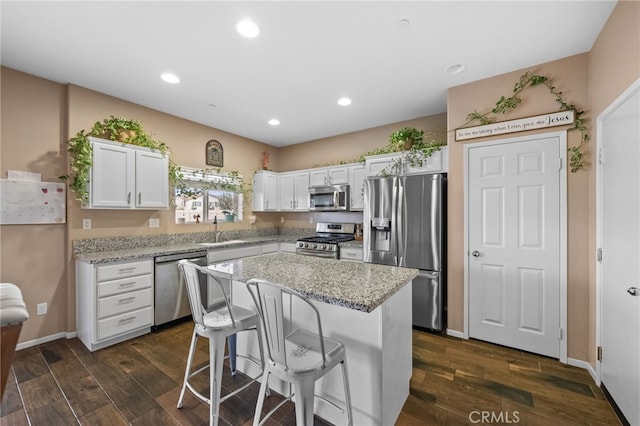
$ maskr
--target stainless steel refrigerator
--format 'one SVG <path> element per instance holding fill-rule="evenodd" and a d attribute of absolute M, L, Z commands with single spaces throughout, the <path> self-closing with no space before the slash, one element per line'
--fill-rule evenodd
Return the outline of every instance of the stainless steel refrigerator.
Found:
<path fill-rule="evenodd" d="M 413 326 L 436 331 L 442 331 L 446 325 L 446 276 L 445 272 L 446 210 L 446 174 L 425 174 L 408 176 L 376 177 L 366 179 L 364 187 L 365 203 L 363 218 L 364 238 L 364 262 L 420 269 L 419 275 L 413 280 Z"/>

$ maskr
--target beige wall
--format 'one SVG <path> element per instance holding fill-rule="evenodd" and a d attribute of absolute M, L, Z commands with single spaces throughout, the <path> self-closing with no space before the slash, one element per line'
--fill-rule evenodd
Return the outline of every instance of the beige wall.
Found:
<path fill-rule="evenodd" d="M 65 174 L 66 154 L 62 143 L 65 124 L 64 86 L 11 70 L 2 67 L 1 82 L 1 110 L 2 114 L 0 156 L 0 177 L 5 179 L 7 170 L 18 170 L 41 173 L 43 181 L 58 181 L 58 176 Z M 67 311 L 76 305 L 69 306 L 67 287 L 68 279 L 67 259 L 65 249 L 66 226 L 62 224 L 46 225 L 0 225 L 0 282 L 12 282 L 21 288 L 30 317 L 23 327 L 19 341 L 29 340 L 58 333 L 67 330 Z M 36 317 L 36 304 L 47 301 L 49 315 Z"/>
<path fill-rule="evenodd" d="M 574 173 L 568 172 L 568 281 L 567 288 L 569 304 L 567 308 L 568 322 L 568 357 L 586 360 L 589 340 L 589 293 L 588 268 L 589 260 L 588 241 L 589 169 Z M 549 63 L 452 88 L 448 91 L 448 127 L 452 130 L 463 124 L 468 113 L 474 111 L 485 112 L 491 109 L 502 95 L 509 96 L 514 85 L 527 69 L 534 73 L 550 77 L 557 89 L 563 92 L 566 99 L 582 108 L 588 108 L 588 54 L 582 54 Z M 464 203 L 463 193 L 464 187 L 463 146 L 467 143 L 476 143 L 494 139 L 502 139 L 515 136 L 513 134 L 490 138 L 480 138 L 465 142 L 455 142 L 453 132 L 449 136 L 449 176 L 448 271 L 449 275 L 448 292 L 449 329 L 463 331 L 464 241 L 463 237 L 464 227 L 463 215 Z M 558 107 L 554 97 L 545 86 L 538 86 L 521 92 L 522 103 L 515 111 L 497 119 L 501 121 L 531 116 L 557 111 Z M 580 142 L 580 134 L 574 131 L 568 133 L 568 145 L 572 146 Z M 562 128 L 551 128 L 544 131 L 558 131 Z M 540 131 L 518 133 L 522 135 L 541 132 Z"/>
<path fill-rule="evenodd" d="M 275 171 L 286 171 L 303 169 L 325 164 L 337 164 L 341 161 L 357 160 L 361 154 L 387 145 L 389 137 L 393 131 L 409 126 L 425 131 L 425 141 L 431 140 L 431 133 L 444 135 L 446 131 L 446 113 L 430 116 L 377 127 L 365 130 L 293 145 L 281 148 L 278 152 L 272 168 Z"/>
<path fill-rule="evenodd" d="M 590 53 L 571 57 L 456 87 L 449 89 L 448 106 L 448 128 L 452 130 L 464 123 L 466 114 L 476 109 L 481 113 L 490 109 L 501 95 L 510 96 L 514 82 L 527 70 L 550 77 L 556 87 L 564 93 L 565 99 L 585 110 L 585 115 L 592 139 L 586 151 L 587 168 L 576 173 L 568 173 L 568 331 L 568 357 L 595 364 L 596 353 L 595 240 L 596 219 L 595 208 L 595 170 L 592 151 L 595 146 L 595 120 L 601 112 L 640 76 L 640 1 L 620 1 L 599 35 Z M 449 192 L 449 327 L 454 330 L 463 331 L 463 262 L 464 258 L 463 221 L 463 143 L 454 141 L 452 133 L 449 138 L 450 153 Z M 544 86 L 525 90 L 522 95 L 523 102 L 512 114 L 505 116 L 504 120 L 529 116 L 555 111 L 558 107 Z M 574 131 L 568 133 L 569 147 L 579 143 L 579 134 Z M 497 138 L 482 138 L 464 143 L 476 143 Z M 554 132 L 560 128 L 548 129 Z"/>

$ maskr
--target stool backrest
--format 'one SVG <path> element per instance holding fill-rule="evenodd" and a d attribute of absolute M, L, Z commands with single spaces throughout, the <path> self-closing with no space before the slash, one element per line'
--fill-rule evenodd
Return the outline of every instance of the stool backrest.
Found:
<path fill-rule="evenodd" d="M 261 318 L 263 329 L 263 335 L 267 344 L 268 356 L 271 361 L 279 364 L 288 370 L 287 355 L 285 348 L 285 338 L 293 331 L 291 321 L 293 320 L 291 310 L 295 300 L 301 301 L 304 306 L 308 306 L 314 314 L 317 325 L 315 332 L 319 339 L 318 343 L 322 353 L 322 369 L 326 363 L 326 357 L 319 311 L 305 296 L 284 286 L 259 279 L 251 279 L 246 284 Z M 289 314 L 287 315 L 285 310 L 284 295 L 289 295 Z"/>
<path fill-rule="evenodd" d="M 231 301 L 225 289 L 225 285 L 221 282 L 221 278 L 214 272 L 205 267 L 200 266 L 187 260 L 182 260 L 178 262 L 178 267 L 181 272 L 186 286 L 193 319 L 196 324 L 204 327 L 203 319 L 203 315 L 207 313 L 207 306 L 203 304 L 199 281 L 199 274 L 205 274 L 207 277 L 208 288 L 213 283 L 218 287 L 220 292 L 223 296 L 224 306 L 220 303 L 213 307 L 215 310 L 226 307 L 231 320 L 232 326 L 235 326 L 235 321 L 232 310 L 230 306 Z"/>

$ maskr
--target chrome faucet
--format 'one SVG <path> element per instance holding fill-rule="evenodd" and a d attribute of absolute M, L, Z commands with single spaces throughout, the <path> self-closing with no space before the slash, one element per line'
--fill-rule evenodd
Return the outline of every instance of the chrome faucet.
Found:
<path fill-rule="evenodd" d="M 214 242 L 219 242 L 220 237 L 223 231 L 222 230 L 218 230 L 218 224 L 217 217 L 214 217 L 213 223 L 214 225 Z"/>

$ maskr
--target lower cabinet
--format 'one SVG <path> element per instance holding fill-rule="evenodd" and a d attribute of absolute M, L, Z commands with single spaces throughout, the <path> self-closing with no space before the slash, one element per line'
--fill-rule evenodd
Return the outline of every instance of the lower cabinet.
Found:
<path fill-rule="evenodd" d="M 149 332 L 153 321 L 153 260 L 148 260 L 102 264 L 92 264 L 76 260 L 76 300 L 78 337 L 90 351 L 94 351 Z"/>

